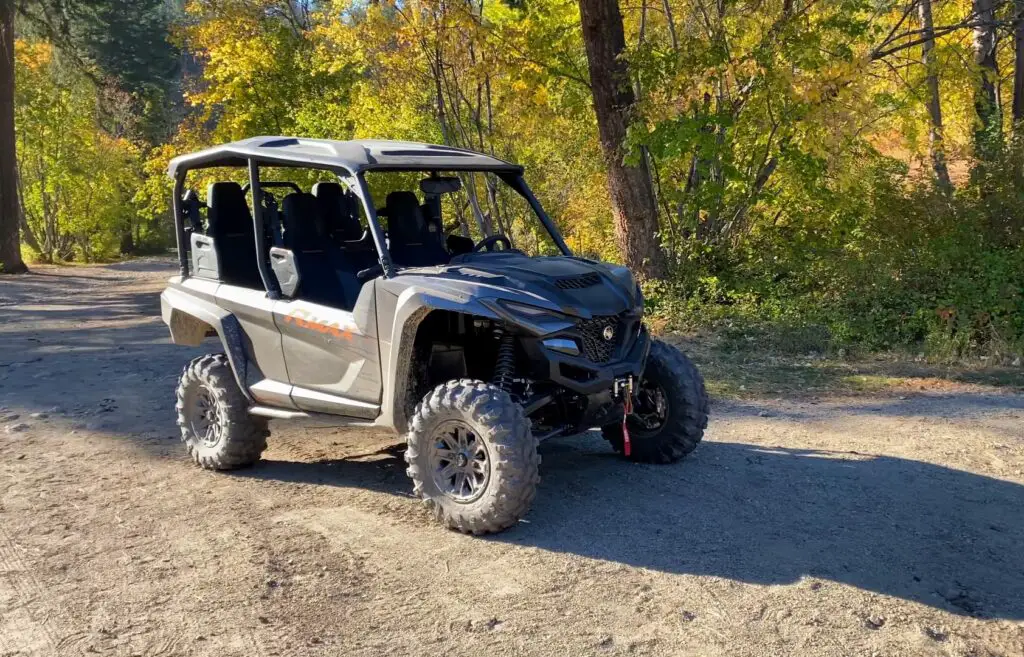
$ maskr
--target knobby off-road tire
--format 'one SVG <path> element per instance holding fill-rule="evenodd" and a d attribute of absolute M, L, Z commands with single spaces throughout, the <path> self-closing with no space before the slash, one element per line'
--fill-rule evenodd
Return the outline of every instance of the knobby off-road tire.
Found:
<path fill-rule="evenodd" d="M 177 422 L 189 456 L 201 467 L 212 470 L 229 470 L 251 465 L 257 461 L 267 446 L 266 438 L 269 434 L 266 419 L 252 416 L 248 412 L 248 401 L 239 389 L 225 354 L 199 356 L 188 364 L 181 375 L 176 393 Z"/>
<path fill-rule="evenodd" d="M 648 382 L 663 389 L 668 408 L 667 417 L 656 431 L 645 430 L 632 415 L 627 420 L 631 441 L 631 459 L 638 462 L 664 464 L 678 461 L 693 451 L 702 439 L 708 420 L 708 399 L 702 376 L 690 359 L 674 347 L 659 340 L 653 340 L 641 383 Z M 624 441 L 621 423 L 602 427 L 602 434 L 611 444 L 614 450 L 620 453 L 624 453 Z"/>
<path fill-rule="evenodd" d="M 530 424 L 519 404 L 498 387 L 475 380 L 463 379 L 441 384 L 428 393 L 417 406 L 409 424 L 405 458 L 408 465 L 407 473 L 414 483 L 414 493 L 422 499 L 438 521 L 450 528 L 466 533 L 479 534 L 498 532 L 516 524 L 528 511 L 540 480 L 538 472 L 540 458 Z M 459 483 L 458 494 L 444 488 L 448 485 L 442 453 L 455 454 L 447 448 L 456 442 L 460 430 L 470 453 L 481 447 L 486 454 L 488 468 L 486 480 L 475 494 L 465 495 L 473 499 L 455 499 L 464 490 Z M 449 455 L 448 466 L 456 463 Z"/>

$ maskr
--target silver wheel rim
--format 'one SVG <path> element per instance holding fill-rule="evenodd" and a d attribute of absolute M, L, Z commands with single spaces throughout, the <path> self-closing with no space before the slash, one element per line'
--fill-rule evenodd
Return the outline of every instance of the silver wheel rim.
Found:
<path fill-rule="evenodd" d="M 218 419 L 218 404 L 212 392 L 204 385 L 199 385 L 192 394 L 188 408 L 189 412 L 188 417 L 189 427 L 196 443 L 201 446 L 208 448 L 216 446 L 221 439 L 220 426 Z"/>
<path fill-rule="evenodd" d="M 440 424 L 432 434 L 430 456 L 434 483 L 438 490 L 446 496 L 459 503 L 470 503 L 479 498 L 487 488 L 490 475 L 490 461 L 486 446 L 474 430 L 462 421 L 450 420 Z"/>

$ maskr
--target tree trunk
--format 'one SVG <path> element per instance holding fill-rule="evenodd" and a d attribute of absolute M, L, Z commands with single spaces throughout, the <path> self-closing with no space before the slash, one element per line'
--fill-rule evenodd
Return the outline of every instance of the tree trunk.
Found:
<path fill-rule="evenodd" d="M 21 273 L 27 270 L 20 253 L 19 231 L 21 216 L 17 182 L 18 178 L 15 140 L 14 85 L 14 0 L 0 0 L 0 273 Z"/>
<path fill-rule="evenodd" d="M 670 0 L 663 0 L 663 8 L 669 33 L 671 46 L 674 52 L 678 53 L 679 47 L 677 34 L 674 22 L 674 18 L 672 13 Z"/>
<path fill-rule="evenodd" d="M 995 15 L 995 0 L 974 0 L 974 12 L 978 25 L 974 29 L 974 59 L 980 78 L 979 85 L 975 91 L 974 102 L 978 123 L 974 135 L 975 155 L 979 160 L 986 161 L 993 159 L 1001 144 L 1001 121 L 995 84 L 998 77 L 997 50 L 997 29 Z"/>
<path fill-rule="evenodd" d="M 623 22 L 617 0 L 579 0 L 583 34 L 587 55 L 593 101 L 606 165 L 616 237 L 627 266 L 644 278 L 663 278 L 666 274 L 665 258 L 658 240 L 658 215 L 655 197 L 646 158 L 639 157 L 636 165 L 626 165 L 626 134 L 636 103 L 626 63 L 622 56 L 625 50 Z"/>
<path fill-rule="evenodd" d="M 1020 122 L 1024 121 L 1024 0 L 1014 0 L 1014 43 L 1015 63 L 1013 85 L 1013 97 L 1012 114 L 1015 130 L 1019 128 Z"/>
<path fill-rule="evenodd" d="M 930 118 L 929 151 L 937 184 L 944 192 L 949 192 L 952 188 L 944 153 L 943 125 L 937 63 L 934 54 L 935 40 L 931 0 L 920 0 L 919 13 L 921 26 L 924 31 L 922 49 L 922 63 L 926 70 L 926 102 Z"/>

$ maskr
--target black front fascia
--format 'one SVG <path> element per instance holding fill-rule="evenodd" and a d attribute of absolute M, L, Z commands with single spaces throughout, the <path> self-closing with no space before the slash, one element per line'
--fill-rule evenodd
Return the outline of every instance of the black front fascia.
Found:
<path fill-rule="evenodd" d="M 596 363 L 582 356 L 574 356 L 547 348 L 543 344 L 544 339 L 557 336 L 533 337 L 522 337 L 521 342 L 530 363 L 532 377 L 536 380 L 546 380 L 579 394 L 587 396 L 604 392 L 612 388 L 616 380 L 630 376 L 641 377 L 650 347 L 650 338 L 646 328 L 641 325 L 637 335 L 622 346 L 620 353 L 608 363 Z M 565 332 L 566 337 L 573 336 L 573 332 Z"/>

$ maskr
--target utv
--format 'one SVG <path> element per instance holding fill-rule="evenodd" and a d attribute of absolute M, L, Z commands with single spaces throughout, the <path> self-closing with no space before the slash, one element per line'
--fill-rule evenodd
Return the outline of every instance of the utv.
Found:
<path fill-rule="evenodd" d="M 381 427 L 405 434 L 407 470 L 417 494 L 445 526 L 476 534 L 501 531 L 525 515 L 539 483 L 537 442 L 598 427 L 615 450 L 636 461 L 668 464 L 694 450 L 707 424 L 708 403 L 701 376 L 687 357 L 668 344 L 651 338 L 642 321 L 642 293 L 627 268 L 575 257 L 523 179 L 523 168 L 487 155 L 445 146 L 385 141 L 334 141 L 260 136 L 173 159 L 169 166 L 180 270 L 161 295 L 162 317 L 175 344 L 198 346 L 207 336 L 219 339 L 224 353 L 198 357 L 183 370 L 177 390 L 177 420 L 188 454 L 204 469 L 229 469 L 254 464 L 266 447 L 268 420 L 317 419 L 337 424 Z M 186 185 L 189 173 L 208 184 L 204 201 Z"/>

